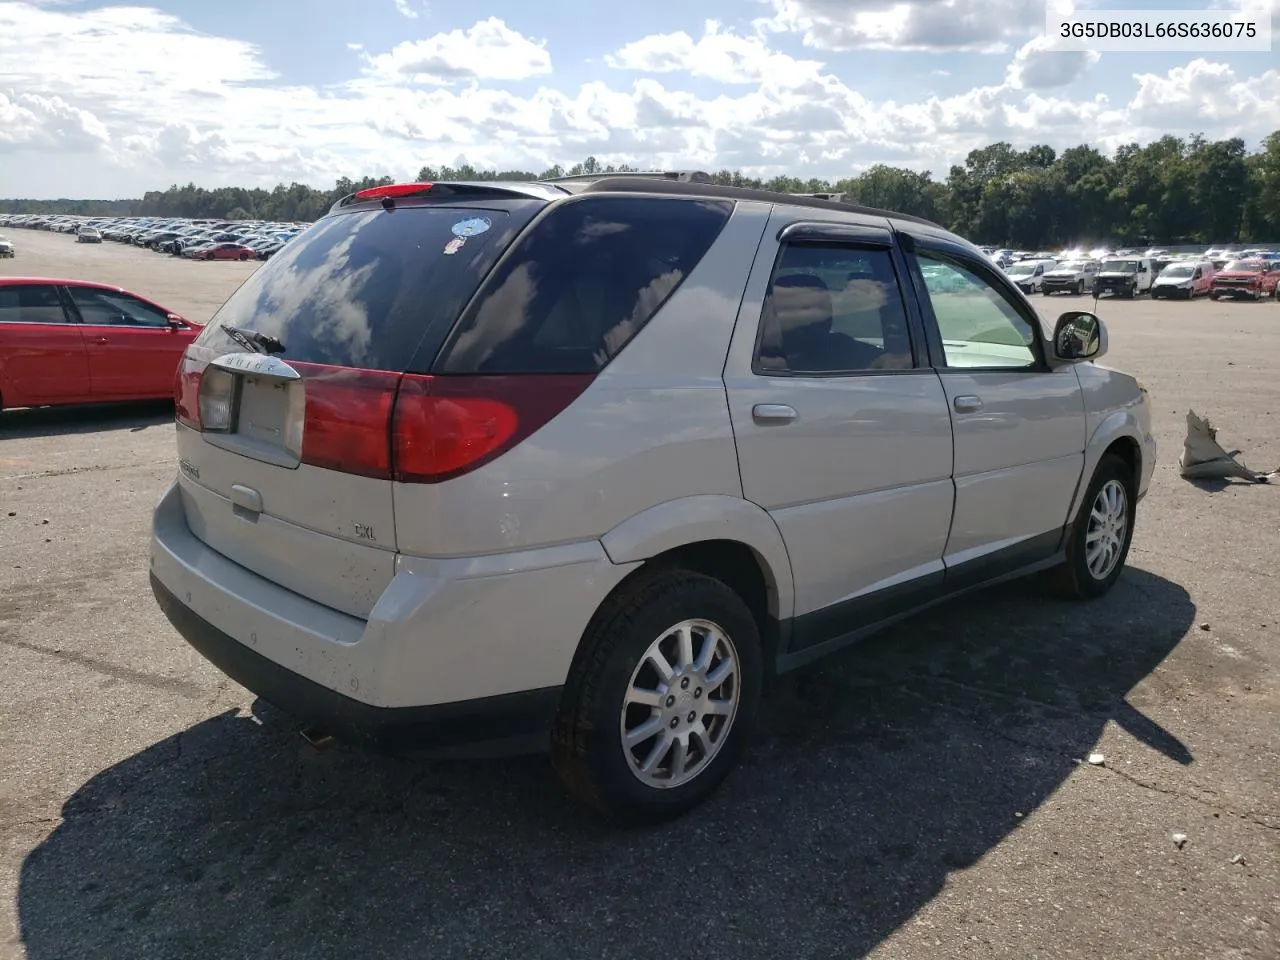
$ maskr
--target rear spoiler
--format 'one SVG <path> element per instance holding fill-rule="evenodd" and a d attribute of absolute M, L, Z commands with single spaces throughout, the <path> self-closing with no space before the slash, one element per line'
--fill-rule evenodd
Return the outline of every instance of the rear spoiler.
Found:
<path fill-rule="evenodd" d="M 329 212 L 333 213 L 350 205 L 378 200 L 386 207 L 393 207 L 396 199 L 435 196 L 459 197 L 467 196 L 515 199 L 523 198 L 549 200 L 565 195 L 567 191 L 549 182 L 491 181 L 480 182 L 460 181 L 437 181 L 380 185 L 346 195 L 332 205 Z"/>

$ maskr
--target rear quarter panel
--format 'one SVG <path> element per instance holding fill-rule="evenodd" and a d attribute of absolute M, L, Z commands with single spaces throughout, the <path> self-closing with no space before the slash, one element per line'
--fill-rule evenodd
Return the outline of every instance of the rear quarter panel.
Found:
<path fill-rule="evenodd" d="M 674 295 L 577 400 L 534 435 L 481 469 L 441 484 L 394 484 L 397 542 L 402 553 L 425 557 L 473 556 L 599 538 L 624 521 L 664 502 L 697 495 L 741 496 L 741 484 L 722 375 L 737 312 L 770 209 L 769 204 L 739 203 L 716 242 Z"/>

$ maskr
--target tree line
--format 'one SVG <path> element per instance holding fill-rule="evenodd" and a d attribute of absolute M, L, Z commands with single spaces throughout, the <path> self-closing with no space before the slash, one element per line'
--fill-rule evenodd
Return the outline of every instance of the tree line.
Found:
<path fill-rule="evenodd" d="M 1211 141 L 1196 133 L 1186 138 L 1169 135 L 1147 145 L 1127 144 L 1109 156 L 1086 144 L 1058 151 L 1044 144 L 1020 150 L 1003 141 L 970 152 L 962 165 L 953 165 L 943 181 L 929 174 L 878 163 L 857 176 L 833 181 L 782 176 L 762 181 L 727 169 L 711 174 L 717 184 L 795 193 L 842 193 L 853 202 L 923 217 L 978 242 L 1026 248 L 1055 247 L 1079 242 L 1158 243 L 1280 242 L 1280 131 L 1275 131 L 1252 153 L 1241 138 Z M 209 190 L 190 183 L 129 200 L 0 200 L 0 212 L 245 219 L 299 222 L 317 220 L 340 198 L 361 189 L 394 182 L 387 178 L 340 179 L 328 191 L 295 182 L 272 189 L 226 187 Z M 571 175 L 637 171 L 633 166 L 604 166 L 592 157 L 569 168 L 557 165 L 545 170 L 481 170 L 470 166 L 421 168 L 417 180 L 536 180 Z"/>

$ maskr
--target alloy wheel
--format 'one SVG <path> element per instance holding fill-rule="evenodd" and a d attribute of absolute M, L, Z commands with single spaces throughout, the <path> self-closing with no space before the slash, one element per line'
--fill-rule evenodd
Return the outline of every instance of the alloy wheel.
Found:
<path fill-rule="evenodd" d="M 731 639 L 721 627 L 708 620 L 690 619 L 673 626 L 650 644 L 630 678 L 624 700 L 620 724 L 622 747 L 632 774 L 647 786 L 662 789 L 676 788 L 694 779 L 710 764 L 727 740 L 737 712 L 741 690 L 738 654 Z"/>
<path fill-rule="evenodd" d="M 1113 571 L 1123 552 L 1129 524 L 1128 496 L 1124 486 L 1118 481 L 1114 479 L 1107 481 L 1100 489 L 1092 505 L 1085 540 L 1085 559 L 1090 574 L 1095 580 L 1104 581 Z"/>

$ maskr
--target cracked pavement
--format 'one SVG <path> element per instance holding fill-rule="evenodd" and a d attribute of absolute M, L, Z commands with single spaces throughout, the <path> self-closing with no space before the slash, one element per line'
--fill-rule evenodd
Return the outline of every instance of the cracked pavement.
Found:
<path fill-rule="evenodd" d="M 600 823 L 566 798 L 543 758 L 436 763 L 308 747 L 290 722 L 212 669 L 168 627 L 146 587 L 149 512 L 174 472 L 171 408 L 0 413 L 0 958 L 297 958 L 781 956 L 803 958 L 1259 958 L 1280 957 L 1280 600 L 1274 565 L 1280 538 L 1280 486 L 1185 483 L 1175 467 L 1187 408 L 1213 419 L 1223 444 L 1260 470 L 1280 464 L 1280 305 L 1102 302 L 1111 334 L 1111 364 L 1139 375 L 1153 396 L 1161 458 L 1125 575 L 1107 599 L 1077 606 L 1046 598 L 1033 582 L 1005 586 L 929 612 L 780 684 L 769 701 L 761 742 L 721 792 L 688 818 L 655 830 L 621 831 Z M 66 251 L 66 237 L 24 236 L 23 272 L 82 273 L 127 285 L 202 318 L 241 279 L 241 264 L 179 264 L 114 245 Z M 1035 299 L 1050 316 L 1091 301 Z"/>

